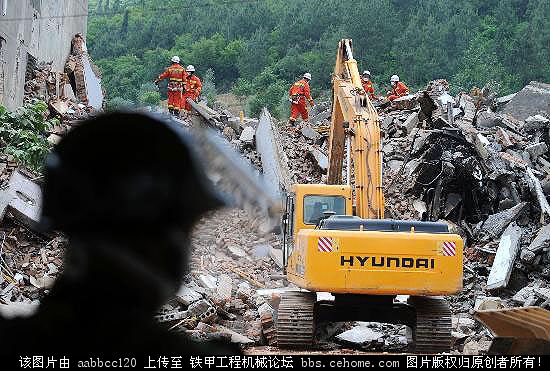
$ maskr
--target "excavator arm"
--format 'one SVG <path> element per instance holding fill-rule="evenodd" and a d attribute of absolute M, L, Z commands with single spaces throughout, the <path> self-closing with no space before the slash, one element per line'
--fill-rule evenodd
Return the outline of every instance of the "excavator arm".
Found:
<path fill-rule="evenodd" d="M 342 184 L 342 171 L 345 156 L 347 160 L 347 184 L 351 184 L 351 177 L 354 176 L 354 184 L 356 211 L 356 215 L 362 218 L 375 219 L 380 219 L 384 217 L 384 197 L 382 189 L 382 167 L 379 119 L 376 110 L 362 87 L 361 81 L 356 62 L 353 56 L 352 41 L 348 39 L 342 39 L 339 44 L 333 78 L 333 112 L 329 140 L 329 165 L 327 177 L 327 184 Z M 353 175 L 350 171 L 353 166 Z"/>

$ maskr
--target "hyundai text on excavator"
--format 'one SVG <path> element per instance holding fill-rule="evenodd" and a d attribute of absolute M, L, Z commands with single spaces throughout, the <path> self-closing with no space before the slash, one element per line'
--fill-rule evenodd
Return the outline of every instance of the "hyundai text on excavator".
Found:
<path fill-rule="evenodd" d="M 314 344 L 316 324 L 357 320 L 408 325 L 412 330 L 414 351 L 422 353 L 449 352 L 451 345 L 451 314 L 448 303 L 439 296 L 455 294 L 462 289 L 462 265 L 463 241 L 459 235 L 449 233 L 448 227 L 445 223 L 383 219 L 385 203 L 382 186 L 381 138 L 378 114 L 362 87 L 356 61 L 353 57 L 352 40 L 344 39 L 339 42 L 333 79 L 333 102 L 329 144 L 329 166 L 326 184 L 296 184 L 287 195 L 283 224 L 284 232 L 283 259 L 287 279 L 304 290 L 284 293 L 281 297 L 277 321 L 277 342 L 280 347 L 310 347 Z M 317 301 L 317 292 L 328 292 L 334 296 L 334 300 Z M 396 295 L 410 295 L 406 303 L 396 301 Z M 346 184 L 342 184 L 344 159 L 346 160 Z"/>

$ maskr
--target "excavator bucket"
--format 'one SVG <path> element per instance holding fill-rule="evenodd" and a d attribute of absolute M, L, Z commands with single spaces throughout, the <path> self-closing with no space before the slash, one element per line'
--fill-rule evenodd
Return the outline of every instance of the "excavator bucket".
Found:
<path fill-rule="evenodd" d="M 474 317 L 484 324 L 495 336 L 488 354 L 550 354 L 550 311 L 539 307 L 523 307 L 521 308 L 513 308 L 494 310 L 477 311 Z"/>

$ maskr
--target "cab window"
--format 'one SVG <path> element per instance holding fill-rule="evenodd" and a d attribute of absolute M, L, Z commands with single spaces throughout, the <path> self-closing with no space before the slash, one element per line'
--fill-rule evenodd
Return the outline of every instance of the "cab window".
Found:
<path fill-rule="evenodd" d="M 338 215 L 345 215 L 345 198 L 342 196 L 330 196 L 310 195 L 304 196 L 304 224 L 309 225 L 316 225 L 324 216 L 324 212 L 331 211 Z"/>

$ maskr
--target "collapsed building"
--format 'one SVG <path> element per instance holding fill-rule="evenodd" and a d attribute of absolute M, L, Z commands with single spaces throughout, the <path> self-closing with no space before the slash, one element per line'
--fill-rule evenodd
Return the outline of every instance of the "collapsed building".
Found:
<path fill-rule="evenodd" d="M 66 60 L 71 51 L 71 41 L 76 34 L 85 35 L 87 27 L 87 14 L 88 0 L 19 1 L 1 0 L 0 5 L 0 105 L 4 106 L 9 110 L 13 110 L 22 105 L 25 92 L 26 82 L 32 78 L 33 71 L 39 62 L 45 61 L 51 64 L 52 71 L 63 71 Z M 68 14 L 72 17 L 61 17 Z"/>

